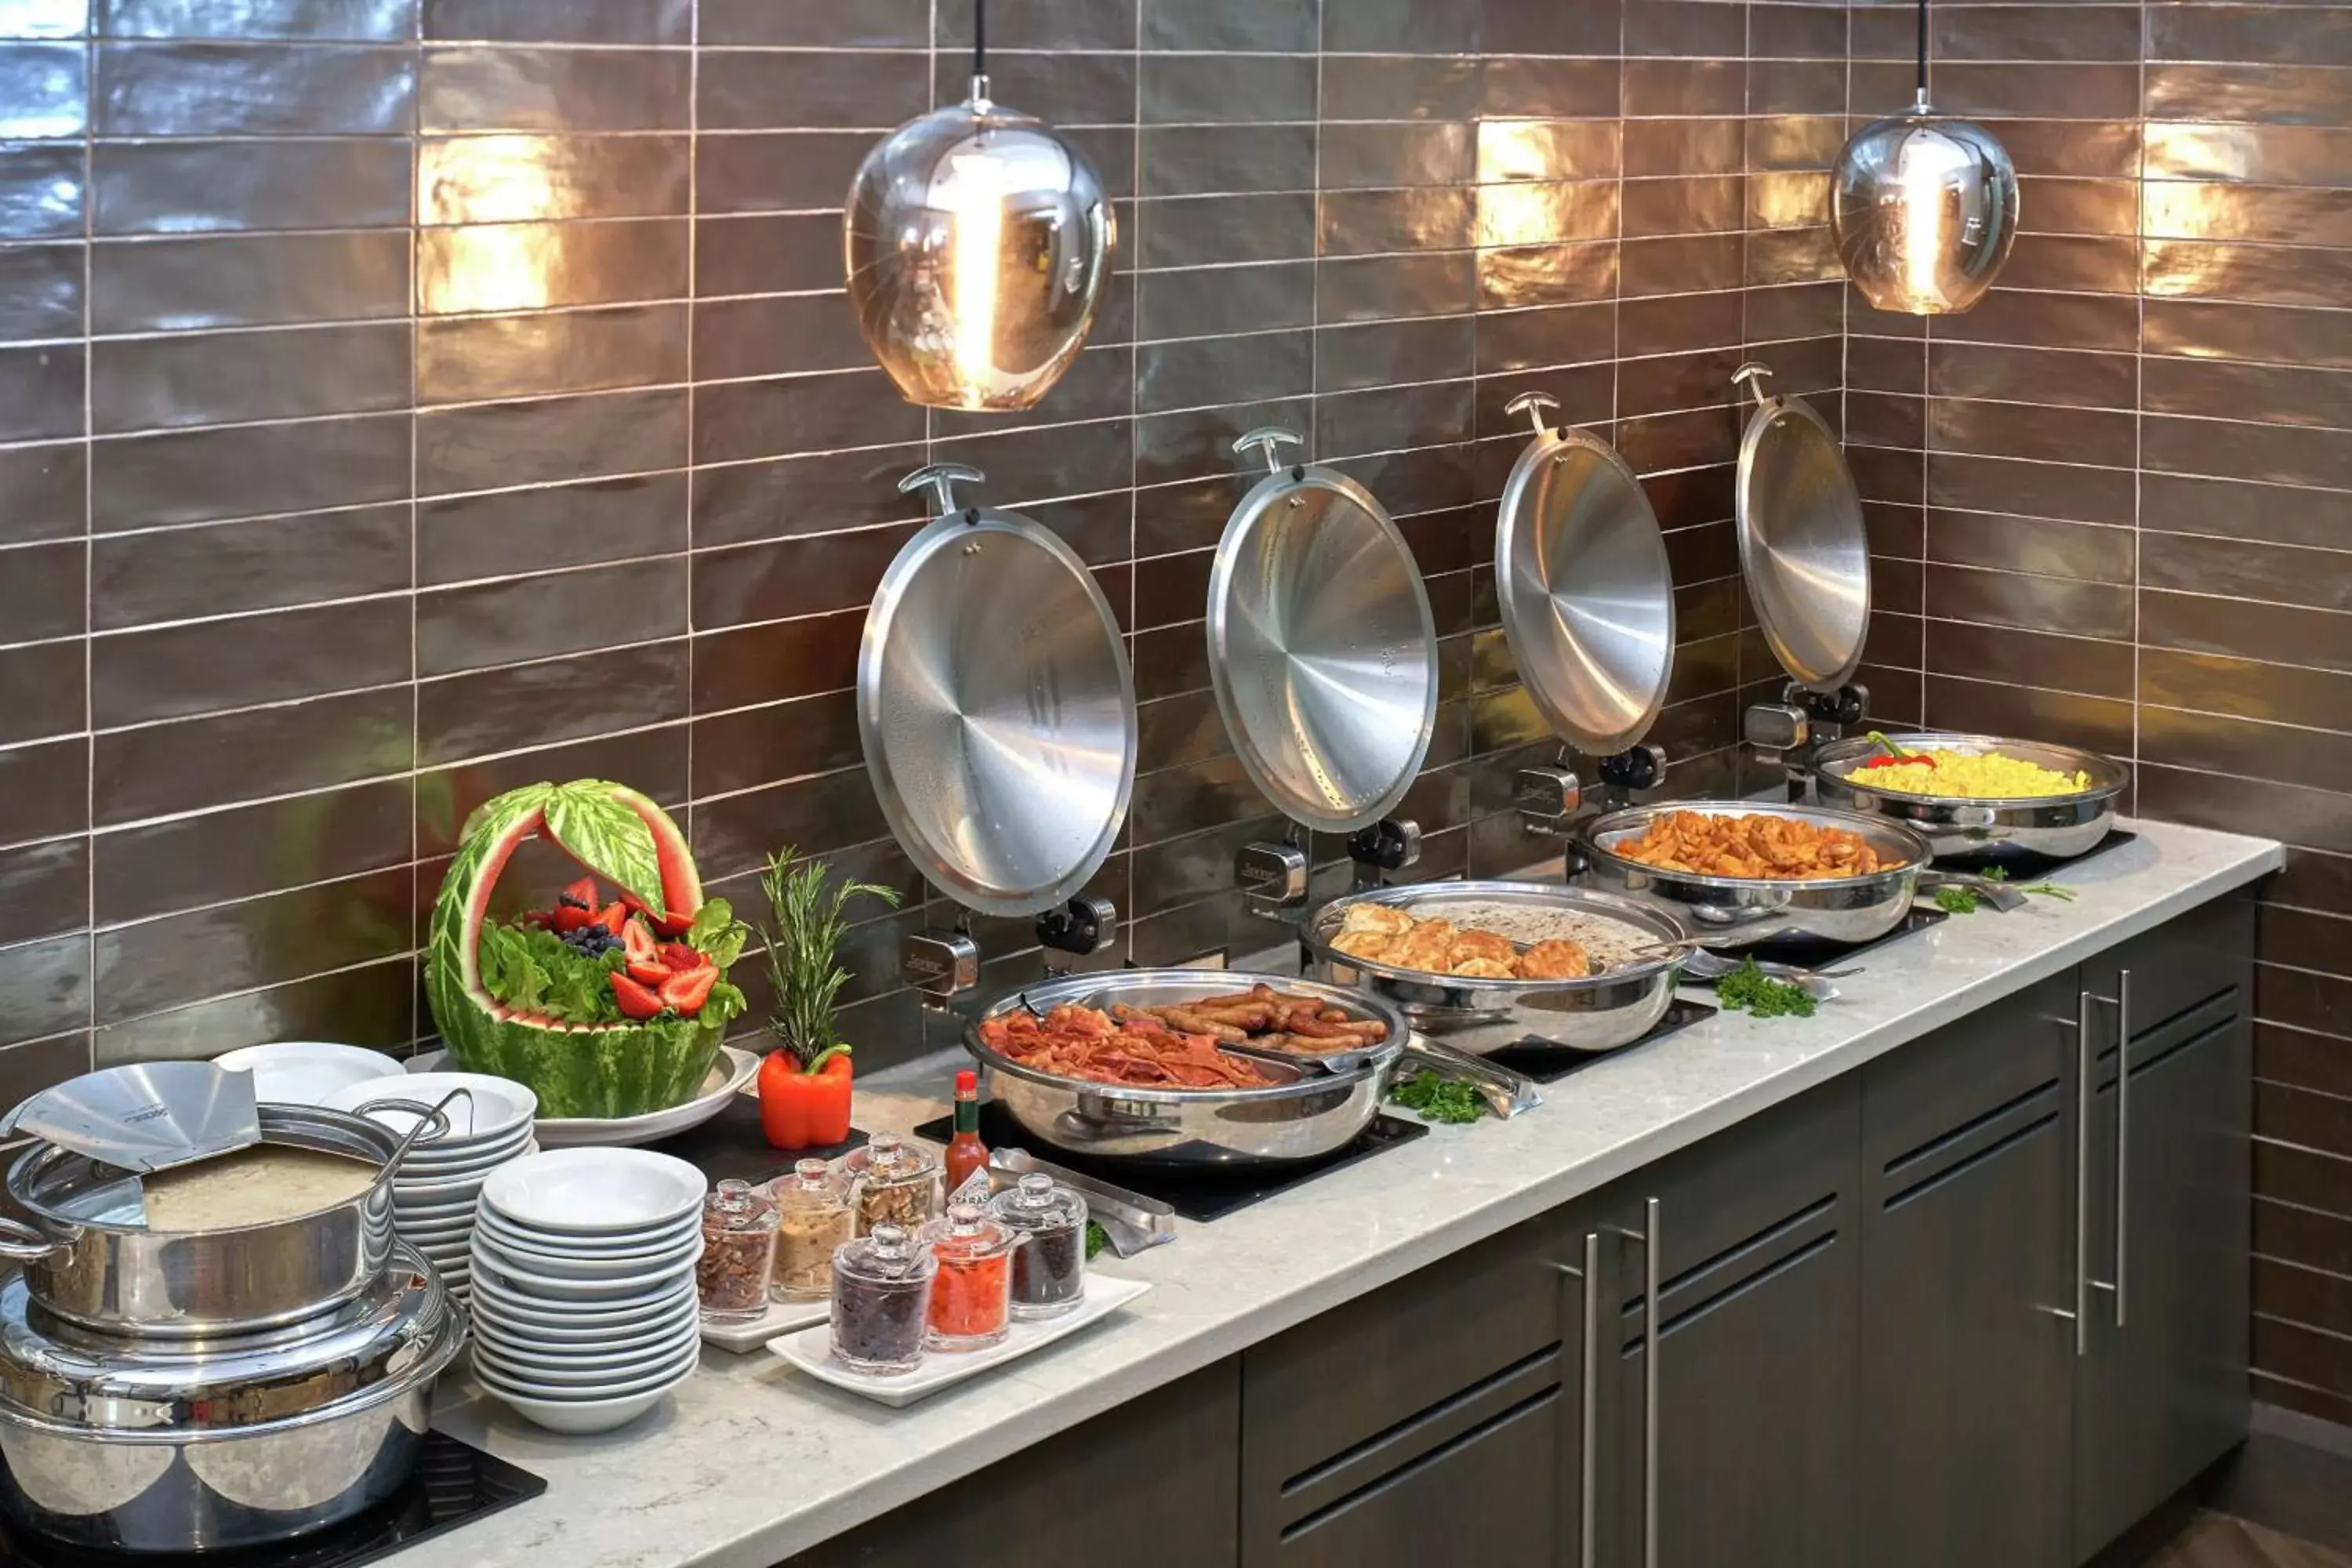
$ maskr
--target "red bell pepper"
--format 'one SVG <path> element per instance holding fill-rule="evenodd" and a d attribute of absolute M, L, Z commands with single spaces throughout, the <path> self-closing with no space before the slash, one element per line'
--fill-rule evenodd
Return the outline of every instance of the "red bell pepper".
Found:
<path fill-rule="evenodd" d="M 1932 768 L 1937 765 L 1934 757 L 1916 753 L 1894 756 L 1881 753 L 1867 759 L 1862 765 L 1864 770 L 1873 770 L 1902 765 L 1920 764 Z"/>
<path fill-rule="evenodd" d="M 785 1150 L 826 1147 L 845 1142 L 849 1136 L 853 1071 L 849 1047 L 836 1047 L 820 1055 L 805 1070 L 791 1052 L 780 1049 L 768 1054 L 757 1078 L 763 1133 L 772 1146 Z"/>

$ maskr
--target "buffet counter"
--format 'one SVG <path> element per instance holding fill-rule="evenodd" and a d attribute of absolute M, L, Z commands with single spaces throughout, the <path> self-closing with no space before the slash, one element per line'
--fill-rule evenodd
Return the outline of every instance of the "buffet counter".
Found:
<path fill-rule="evenodd" d="M 1101 1265 L 1106 1275 L 1150 1280 L 1156 1288 L 1120 1313 L 1051 1351 L 898 1411 L 818 1385 L 772 1355 L 705 1350 L 701 1373 L 644 1421 L 606 1436 L 568 1440 L 536 1429 L 453 1380 L 436 1424 L 549 1479 L 545 1496 L 403 1552 L 403 1568 L 467 1568 L 562 1563 L 572 1568 L 768 1568 L 959 1478 L 1612 1182 L 2254 881 L 2283 864 L 2283 849 L 2267 841 L 2150 822 L 2129 842 L 2066 870 L 2074 902 L 2037 899 L 2019 911 L 1963 916 L 1870 952 L 1866 972 L 1811 1018 L 1720 1016 L 1552 1086 L 1541 1109 L 1511 1121 L 1447 1128 L 1205 1226 L 1184 1223 L 1178 1244 Z M 960 1055 L 942 1054 L 861 1081 L 855 1121 L 866 1131 L 905 1131 L 941 1112 Z"/>

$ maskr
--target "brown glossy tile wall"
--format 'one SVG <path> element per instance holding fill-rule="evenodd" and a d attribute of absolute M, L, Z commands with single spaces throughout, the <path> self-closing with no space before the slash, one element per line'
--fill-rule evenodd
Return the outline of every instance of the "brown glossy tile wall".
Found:
<path fill-rule="evenodd" d="M 2334 1419 L 2352 1417 L 2352 1360 L 2304 1352 L 2351 1334 L 2352 1265 L 2336 1240 L 2352 1222 L 2352 214 L 2345 190 L 2352 89 L 2342 13 L 2323 6 L 2151 3 L 1948 7 L 1938 21 L 1937 102 L 1988 119 L 2019 160 L 2023 231 L 2001 286 L 1972 313 L 1924 323 L 1849 305 L 1846 411 L 1885 573 L 1925 573 L 1921 619 L 1874 627 L 1868 679 L 1888 719 L 2073 740 L 2133 758 L 2143 814 L 2284 837 L 2295 846 L 2291 869 L 2266 889 L 2257 1013 L 2257 1276 L 2313 1288 L 2257 1289 L 2256 1394 Z M 1907 93 L 1907 23 L 1895 11 L 1855 12 L 1852 114 L 1878 112 Z"/>
<path fill-rule="evenodd" d="M 86 1065 L 307 1035 L 404 1047 L 430 1032 L 415 990 L 415 940 L 464 813 L 513 783 L 594 773 L 632 780 L 684 813 L 710 880 L 740 894 L 763 850 L 788 839 L 922 897 L 865 783 L 848 695 L 862 608 L 916 516 L 893 480 L 934 456 L 986 468 L 992 501 L 1027 508 L 1086 554 L 1136 638 L 1145 740 L 1132 826 L 1099 882 L 1133 919 L 1115 956 L 1160 959 L 1264 942 L 1227 884 L 1232 848 L 1274 825 L 1223 742 L 1200 649 L 1207 555 L 1244 483 L 1226 443 L 1253 424 L 1287 422 L 1381 495 L 1412 538 L 1439 611 L 1447 687 L 1428 773 L 1412 795 L 1431 875 L 1509 868 L 1540 853 L 1503 814 L 1510 768 L 1551 748 L 1517 686 L 1494 618 L 1491 510 L 1521 438 L 1502 405 L 1533 388 L 1619 440 L 1652 481 L 1677 563 L 1685 646 L 1662 735 L 1693 791 L 1735 778 L 1738 691 L 1762 679 L 1731 552 L 1729 369 L 1757 353 L 1837 413 L 1843 300 L 1822 225 L 1846 75 L 1844 6 L 1724 0 L 1003 0 L 992 67 L 999 96 L 1071 127 L 1120 203 L 1119 274 L 1095 342 L 1041 412 L 1015 421 L 927 415 L 900 402 L 864 353 L 840 291 L 837 209 L 852 166 L 881 132 L 962 88 L 970 4 L 652 0 L 47 0 L 0 8 L 0 776 L 16 810 L 0 856 L 0 1100 Z M 891 983 L 891 944 L 919 910 L 860 928 L 860 1038 L 878 1062 L 919 1049 L 924 1024 Z M 1031 963 L 1009 929 L 988 933 L 1006 971 Z M 2182 78 L 2179 94 L 2235 94 L 2232 80 Z"/>

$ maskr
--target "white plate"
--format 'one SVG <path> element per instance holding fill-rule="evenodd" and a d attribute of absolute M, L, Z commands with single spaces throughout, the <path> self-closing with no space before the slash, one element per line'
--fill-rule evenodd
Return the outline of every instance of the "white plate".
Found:
<path fill-rule="evenodd" d="M 354 1085 L 340 1092 L 328 1108 L 356 1114 L 360 1105 L 376 1100 L 400 1100 L 431 1106 L 456 1090 L 466 1089 L 471 1100 L 457 1100 L 446 1110 L 451 1131 L 417 1146 L 421 1152 L 526 1135 L 537 1110 L 537 1097 L 522 1084 L 490 1075 L 458 1072 L 395 1072 Z M 373 1112 L 370 1118 L 404 1136 L 419 1119 L 415 1114 L 397 1110 Z"/>
<path fill-rule="evenodd" d="M 652 1142 L 704 1123 L 718 1115 L 734 1094 L 740 1092 L 757 1072 L 761 1058 L 756 1053 L 730 1046 L 722 1047 L 721 1059 L 712 1068 L 694 1099 L 675 1107 L 635 1117 L 613 1119 L 545 1118 L 536 1122 L 540 1142 L 546 1147 L 599 1146 L 625 1147 Z M 448 1062 L 446 1050 L 421 1054 L 410 1063 L 409 1071 L 419 1073 L 442 1069 Z"/>
<path fill-rule="evenodd" d="M 491 1271 L 478 1271 L 472 1278 L 477 1291 L 488 1303 L 484 1308 L 514 1325 L 548 1326 L 570 1328 L 611 1327 L 696 1298 L 696 1286 L 690 1273 L 635 1296 L 602 1301 L 551 1301 L 519 1292 Z"/>
<path fill-rule="evenodd" d="M 641 1233 L 660 1229 L 702 1209 L 706 1182 L 698 1168 L 674 1157 L 625 1148 L 570 1148 L 551 1150 L 502 1165 L 484 1183 L 483 1203 L 524 1228 L 591 1237 Z"/>
<path fill-rule="evenodd" d="M 1096 1321 L 1151 1289 L 1149 1282 L 1087 1275 L 1085 1300 L 1076 1310 L 1058 1318 L 1034 1321 L 1014 1321 L 1004 1342 L 988 1349 L 958 1352 L 928 1352 L 914 1372 L 894 1377 L 858 1373 L 832 1359 L 830 1323 L 820 1324 L 770 1341 L 769 1350 L 818 1380 L 899 1408 L 1047 1345 Z"/>
<path fill-rule="evenodd" d="M 395 1232 L 400 1239 L 432 1256 L 451 1250 L 461 1252 L 470 1244 L 473 1227 L 469 1223 L 462 1222 L 443 1227 L 425 1229 L 409 1226 L 395 1219 Z"/>
<path fill-rule="evenodd" d="M 829 1321 L 829 1300 L 821 1298 L 811 1301 L 772 1302 L 761 1315 L 746 1322 L 722 1322 L 702 1318 L 699 1331 L 705 1342 L 739 1354 L 763 1347 L 769 1341 L 799 1329 Z"/>
<path fill-rule="evenodd" d="M 352 1083 L 402 1072 L 401 1063 L 383 1053 L 352 1046 L 325 1042 L 280 1042 L 233 1049 L 213 1059 L 222 1070 L 254 1072 L 257 1100 L 279 1103 L 322 1105 L 329 1095 Z"/>
<path fill-rule="evenodd" d="M 530 1127 L 527 1124 L 511 1134 L 503 1134 L 495 1140 L 448 1146 L 421 1143 L 404 1159 L 398 1175 L 404 1180 L 428 1181 L 450 1179 L 466 1174 L 482 1173 L 522 1153 L 532 1142 Z"/>
<path fill-rule="evenodd" d="M 525 1263 L 542 1254 L 551 1260 L 577 1259 L 615 1261 L 656 1256 L 683 1242 L 700 1229 L 698 1215 L 689 1215 L 669 1226 L 638 1236 L 614 1238 L 611 1244 L 530 1230 L 501 1216 L 496 1210 L 479 1207 L 475 1211 L 477 1226 Z"/>
<path fill-rule="evenodd" d="M 630 1395 L 595 1400 L 557 1400 L 531 1396 L 502 1389 L 486 1378 L 480 1379 L 485 1389 L 534 1425 L 562 1435 L 587 1436 L 617 1430 L 649 1412 L 679 1385 L 693 1375 L 691 1368 L 669 1384 Z"/>
<path fill-rule="evenodd" d="M 476 1367 L 486 1368 L 502 1382 L 520 1391 L 562 1394 L 576 1390 L 587 1394 L 621 1393 L 632 1385 L 672 1377 L 689 1355 L 699 1356 L 699 1342 L 689 1325 L 670 1334 L 667 1343 L 656 1342 L 636 1352 L 625 1352 L 604 1363 L 557 1364 L 548 1369 L 510 1360 L 502 1347 L 478 1337 L 470 1342 Z"/>
<path fill-rule="evenodd" d="M 431 1203 L 409 1202 L 399 1192 L 395 1184 L 394 1206 L 395 1222 L 404 1221 L 429 1225 L 453 1219 L 469 1219 L 477 1213 L 478 1188 L 474 1193 Z"/>
<path fill-rule="evenodd" d="M 700 1249 L 698 1235 L 692 1252 L 672 1264 L 624 1276 L 596 1279 L 563 1278 L 520 1268 L 495 1253 L 487 1251 L 478 1232 L 470 1258 L 477 1274 L 485 1274 L 508 1289 L 508 1293 L 521 1300 L 561 1305 L 576 1303 L 594 1307 L 611 1307 L 635 1299 L 648 1298 L 681 1279 L 690 1279 Z"/>
<path fill-rule="evenodd" d="M 701 1238 L 698 1234 L 648 1257 L 615 1259 L 578 1259 L 511 1251 L 478 1227 L 471 1240 L 473 1250 L 519 1280 L 538 1289 L 561 1284 L 591 1287 L 613 1286 L 657 1278 L 694 1262 L 701 1254 Z"/>
<path fill-rule="evenodd" d="M 496 1305 L 476 1314 L 474 1326 L 499 1340 L 503 1348 L 512 1350 L 509 1359 L 530 1360 L 541 1357 L 595 1356 L 608 1353 L 607 1347 L 636 1345 L 667 1331 L 688 1319 L 698 1317 L 698 1304 L 691 1295 L 684 1295 L 644 1310 L 631 1320 L 599 1325 L 549 1324 L 514 1320 Z"/>

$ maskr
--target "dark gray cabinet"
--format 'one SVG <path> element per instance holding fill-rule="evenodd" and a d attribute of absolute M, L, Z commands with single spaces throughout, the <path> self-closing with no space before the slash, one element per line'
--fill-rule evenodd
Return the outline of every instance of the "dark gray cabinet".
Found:
<path fill-rule="evenodd" d="M 1433 1562 L 1474 1561 L 1497 1568 L 1554 1568 L 1574 1552 L 1581 1522 L 1586 1254 L 1598 1248 L 1572 1209 L 1522 1226 L 1243 1352 L 1240 1561 L 1248 1568 L 1416 1568 Z"/>
<path fill-rule="evenodd" d="M 1854 1536 L 1857 1263 L 1855 1168 L 1858 1095 L 1848 1079 L 1758 1117 L 1612 1189 L 1612 1217 L 1642 1239 L 1625 1242 L 1615 1387 L 1603 1394 L 1617 1507 L 1603 1536 L 1612 1567 L 1836 1568 L 1859 1562 Z M 1659 1331 L 1652 1340 L 1647 1247 L 1658 1239 Z M 1657 1357 L 1654 1399 L 1649 1360 Z"/>
<path fill-rule="evenodd" d="M 2172 1494 L 2243 1436 L 2248 1420 L 2250 1099 L 2251 906 L 2234 900 L 2202 910 L 2084 966 L 2095 1031 L 2095 1088 L 2085 1143 L 2091 1198 L 2084 1268 L 2092 1283 L 2078 1381 L 2075 1554 L 2086 1558 Z"/>
<path fill-rule="evenodd" d="M 1863 1187 L 1859 1526 L 1864 1563 L 1919 1568 L 2064 1568 L 2073 1562 L 2073 1426 L 2075 1367 L 2072 1304 L 2075 978 L 2071 972 L 1990 1007 L 1864 1069 L 1862 1107 Z"/>

